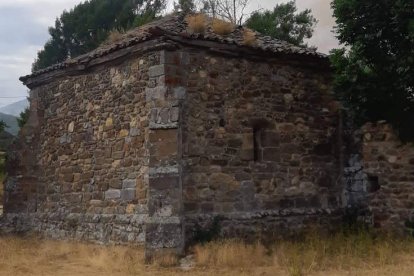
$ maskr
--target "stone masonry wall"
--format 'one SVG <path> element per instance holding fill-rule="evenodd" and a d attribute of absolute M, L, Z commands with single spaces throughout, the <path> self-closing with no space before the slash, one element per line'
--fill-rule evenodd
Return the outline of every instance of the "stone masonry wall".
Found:
<path fill-rule="evenodd" d="M 12 161 L 17 169 L 9 176 L 6 207 L 7 219 L 19 228 L 36 230 L 55 238 L 71 238 L 104 242 L 145 242 L 147 259 L 166 253 L 182 253 L 186 242 L 196 239 L 195 234 L 208 231 L 218 220 L 221 236 L 266 237 L 284 235 L 312 224 L 322 224 L 333 228 L 341 215 L 342 185 L 341 121 L 337 104 L 332 98 L 328 72 L 314 67 L 279 59 L 259 60 L 238 59 L 182 47 L 178 50 L 162 50 L 126 61 L 114 62 L 77 75 L 60 78 L 32 90 L 32 126 L 24 139 L 30 139 L 35 147 L 26 149 L 24 142 Z"/>
<path fill-rule="evenodd" d="M 414 228 L 413 224 L 414 218 L 414 148 L 412 143 L 406 144 L 401 143 L 390 125 L 384 122 L 368 123 L 362 129 L 363 142 L 362 149 L 364 171 L 367 179 L 367 204 L 372 214 L 373 223 L 375 227 L 402 233 L 406 230 L 406 222 L 411 222 L 411 228 Z"/>
<path fill-rule="evenodd" d="M 160 63 L 160 53 L 154 53 L 120 63 L 98 68 L 81 75 L 63 77 L 31 90 L 32 104 L 31 120 L 39 121 L 37 131 L 33 131 L 35 139 L 28 144 L 38 145 L 38 149 L 26 152 L 24 156 L 15 156 L 15 171 L 10 174 L 6 196 L 5 212 L 10 221 L 22 219 L 24 223 L 18 222 L 21 228 L 30 228 L 45 233 L 48 237 L 61 238 L 72 238 L 105 242 L 145 242 L 145 223 L 148 216 L 147 199 L 149 160 L 149 153 L 146 145 L 149 135 L 149 110 L 146 103 L 146 89 L 152 86 L 149 76 L 149 68 Z M 28 165 L 20 166 L 26 160 L 32 160 L 36 165 L 35 175 L 29 176 Z M 27 204 L 22 207 L 13 203 L 18 202 Z M 27 135 L 23 133 L 21 139 L 27 139 Z"/>
<path fill-rule="evenodd" d="M 233 236 L 286 235 L 290 231 L 301 228 L 306 224 L 319 224 L 330 217 L 339 218 L 338 209 L 342 207 L 340 136 L 340 121 L 337 103 L 333 99 L 329 82 L 329 73 L 297 64 L 283 63 L 279 60 L 253 61 L 240 58 L 229 58 L 204 52 L 189 52 L 189 63 L 187 67 L 187 100 L 183 109 L 183 196 L 188 240 L 201 228 L 208 232 L 215 217 L 222 221 L 219 226 L 222 235 Z"/>

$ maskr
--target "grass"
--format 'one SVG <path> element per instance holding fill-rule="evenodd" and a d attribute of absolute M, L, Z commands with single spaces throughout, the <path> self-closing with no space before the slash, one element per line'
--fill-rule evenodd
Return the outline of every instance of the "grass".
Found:
<path fill-rule="evenodd" d="M 341 233 L 326 237 L 311 233 L 307 235 L 300 241 L 281 241 L 266 248 L 259 244 L 248 245 L 239 241 L 225 241 L 196 246 L 195 251 L 197 263 L 206 267 L 221 267 L 225 268 L 238 267 L 248 268 L 253 267 L 265 267 L 278 269 L 288 275 L 296 276 L 303 275 L 310 275 L 330 271 L 329 275 L 334 275 L 334 271 L 367 271 L 382 268 L 393 267 L 397 268 L 404 256 L 414 258 L 414 242 L 410 240 L 405 240 L 388 237 L 378 237 L 366 232 L 360 232 L 352 234 Z M 410 266 L 414 269 L 414 264 Z"/>
<path fill-rule="evenodd" d="M 196 14 L 194 15 L 189 15 L 186 17 L 186 21 L 188 25 L 189 30 L 194 33 L 204 33 L 206 28 L 207 23 L 207 19 L 205 15 L 203 14 Z"/>
<path fill-rule="evenodd" d="M 248 46 L 254 46 L 256 43 L 257 42 L 256 35 L 253 31 L 247 28 L 244 28 L 243 33 L 243 43 Z"/>
<path fill-rule="evenodd" d="M 120 31 L 116 29 L 110 31 L 107 38 L 102 44 L 103 45 L 108 45 L 116 43 L 122 40 L 123 36 L 125 32 L 124 31 Z"/>
<path fill-rule="evenodd" d="M 227 35 L 233 32 L 235 28 L 235 25 L 230 22 L 219 19 L 214 18 L 212 21 L 212 24 L 211 24 L 213 32 L 214 32 L 219 35 Z"/>
<path fill-rule="evenodd" d="M 167 265 L 163 262 L 156 262 L 151 265 L 144 265 L 144 253 L 142 248 L 123 246 L 104 246 L 58 241 L 44 241 L 31 237 L 22 238 L 14 237 L 0 237 L 0 275 L 162 275 L 270 275 L 287 275 L 291 276 L 318 275 L 411 275 L 414 268 L 414 242 L 410 240 L 404 240 L 387 237 L 376 237 L 367 233 L 362 232 L 353 235 L 339 234 L 322 238 L 315 234 L 310 234 L 300 241 L 280 241 L 265 247 L 259 243 L 249 244 L 236 240 L 217 241 L 196 246 L 189 251 L 194 257 L 195 267 L 188 271 L 184 271 L 178 266 Z"/>

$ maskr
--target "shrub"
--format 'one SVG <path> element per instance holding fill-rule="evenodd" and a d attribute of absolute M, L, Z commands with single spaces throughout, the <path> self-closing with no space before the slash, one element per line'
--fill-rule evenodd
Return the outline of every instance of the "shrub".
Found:
<path fill-rule="evenodd" d="M 243 33 L 243 43 L 248 46 L 253 46 L 255 45 L 257 41 L 255 32 L 250 29 L 244 28 Z"/>
<path fill-rule="evenodd" d="M 193 15 L 189 15 L 186 17 L 186 21 L 188 25 L 188 27 L 191 32 L 198 33 L 203 33 L 205 32 L 207 20 L 205 15 L 203 14 L 195 14 Z"/>
<path fill-rule="evenodd" d="M 212 22 L 212 29 L 214 32 L 215 33 L 219 35 L 227 35 L 233 32 L 235 28 L 234 24 L 231 23 L 226 21 L 214 18 Z"/>
<path fill-rule="evenodd" d="M 122 38 L 124 33 L 120 31 L 115 29 L 115 30 L 110 31 L 110 32 L 107 38 L 103 44 L 106 45 L 115 43 L 121 41 Z"/>

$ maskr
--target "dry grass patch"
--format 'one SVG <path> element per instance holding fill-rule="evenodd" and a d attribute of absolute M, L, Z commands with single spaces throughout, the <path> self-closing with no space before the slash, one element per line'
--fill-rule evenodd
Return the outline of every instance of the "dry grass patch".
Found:
<path fill-rule="evenodd" d="M 311 275 L 395 275 L 404 276 L 413 275 L 414 265 L 414 243 L 412 239 L 403 240 L 386 237 L 376 237 L 363 232 L 352 235 L 339 234 L 327 237 L 323 237 L 313 234 L 306 235 L 301 241 L 282 241 L 264 246 L 259 243 L 249 244 L 237 240 L 219 241 L 193 247 L 195 267 L 189 271 L 184 271 L 179 268 L 178 261 L 175 257 L 167 255 L 154 261 L 152 265 L 145 265 L 143 248 L 124 246 L 105 246 L 57 241 L 45 241 L 36 239 L 36 237 L 26 238 L 6 237 L 0 238 L 0 275 L 32 275 L 36 276 L 45 275 L 61 275 L 65 276 L 80 275 L 106 275 L 158 275 L 162 276 L 181 275 L 201 276 L 208 275 L 288 275 L 292 276 Z"/>
<path fill-rule="evenodd" d="M 233 32 L 235 28 L 235 25 L 230 22 L 214 18 L 212 21 L 212 25 L 211 25 L 213 32 L 219 35 L 227 35 Z"/>
<path fill-rule="evenodd" d="M 414 248 L 412 239 L 406 240 L 396 239 L 389 237 L 378 237 L 366 232 L 362 232 L 350 235 L 342 233 L 327 237 L 322 237 L 315 234 L 310 234 L 304 238 L 302 242 L 284 242 L 273 247 L 273 263 L 277 263 L 292 275 L 308 275 L 322 271 L 328 271 L 332 270 L 343 271 L 351 271 L 355 269 L 364 270 L 382 267 L 384 268 L 390 265 L 396 265 L 400 259 L 400 257 Z"/>
<path fill-rule="evenodd" d="M 228 241 L 223 241 L 210 243 L 203 245 L 198 245 L 194 248 L 197 264 L 206 267 L 231 267 L 229 268 L 241 267 L 245 268 L 255 266 L 261 266 L 265 265 L 268 258 L 266 255 L 266 249 L 259 243 L 253 245 L 249 245 L 241 241 L 233 240 Z"/>
<path fill-rule="evenodd" d="M 195 14 L 193 15 L 189 15 L 186 17 L 186 21 L 188 25 L 189 30 L 194 33 L 204 33 L 206 29 L 207 21 L 207 19 L 205 15 L 203 14 Z"/>
<path fill-rule="evenodd" d="M 243 31 L 243 43 L 248 46 L 252 46 L 256 45 L 257 41 L 255 32 L 247 28 L 244 28 Z"/>
<path fill-rule="evenodd" d="M 281 241 L 266 247 L 259 244 L 248 244 L 238 241 L 222 241 L 214 242 L 204 245 L 199 245 L 194 248 L 197 264 L 204 267 L 241 268 L 249 269 L 262 267 L 266 271 L 280 271 L 281 275 L 288 275 L 295 276 L 316 274 L 325 271 L 368 271 L 381 268 L 385 269 L 389 267 L 398 266 L 402 257 L 414 250 L 414 244 L 412 239 L 402 240 L 389 237 L 377 237 L 365 232 L 349 235 L 341 233 L 326 237 L 311 233 L 307 235 L 300 241 Z"/>
<path fill-rule="evenodd" d="M 122 40 L 123 36 L 125 33 L 125 32 L 114 29 L 116 30 L 111 30 L 108 35 L 107 39 L 101 44 L 106 45 L 108 45 L 116 43 Z"/>
<path fill-rule="evenodd" d="M 151 261 L 154 266 L 163 268 L 167 268 L 176 267 L 179 263 L 179 258 L 176 254 L 172 253 L 168 253 L 166 254 L 161 254 L 154 256 L 152 260 Z"/>
<path fill-rule="evenodd" d="M 34 237 L 28 238 L 4 237 L 0 239 L 0 275 L 95 275 L 98 273 L 105 275 L 132 275 L 145 272 L 145 267 L 143 264 L 143 251 L 132 247 L 112 246 L 107 247 L 95 245 L 56 241 L 42 241 Z"/>

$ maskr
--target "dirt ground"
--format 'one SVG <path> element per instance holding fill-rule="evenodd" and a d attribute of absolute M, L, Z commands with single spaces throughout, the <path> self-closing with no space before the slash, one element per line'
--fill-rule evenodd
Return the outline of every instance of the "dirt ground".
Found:
<path fill-rule="evenodd" d="M 164 260 L 150 265 L 144 264 L 143 249 L 138 247 L 118 246 L 105 246 L 58 241 L 45 241 L 32 237 L 28 238 L 2 237 L 0 241 L 0 275 L 8 276 L 31 275 L 37 276 L 44 275 L 62 276 L 85 275 L 89 276 L 124 275 L 187 275 L 191 276 L 212 275 L 258 275 L 262 276 L 281 275 L 298 276 L 303 275 L 330 275 L 335 276 L 344 275 L 388 275 L 397 276 L 414 275 L 414 246 L 403 243 L 393 243 L 386 241 L 372 244 L 368 241 L 357 241 L 353 240 L 344 242 L 330 241 L 317 244 L 302 243 L 298 244 L 287 243 L 279 246 L 277 250 L 270 252 L 261 245 L 246 245 L 235 241 L 219 242 L 197 247 L 192 250 L 192 255 L 179 263 Z M 351 246 L 347 249 L 332 251 L 334 246 Z M 352 243 L 360 249 L 352 249 Z"/>

